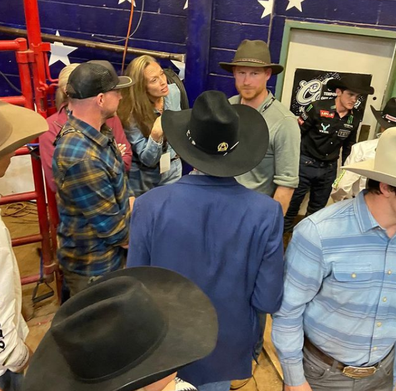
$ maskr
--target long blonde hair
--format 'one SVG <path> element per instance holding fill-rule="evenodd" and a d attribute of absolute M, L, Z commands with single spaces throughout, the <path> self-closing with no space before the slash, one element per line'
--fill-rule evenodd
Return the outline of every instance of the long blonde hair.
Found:
<path fill-rule="evenodd" d="M 152 125 L 154 124 L 156 117 L 153 105 L 148 96 L 146 86 L 146 81 L 144 75 L 144 71 L 149 64 L 158 62 L 154 58 L 148 55 L 144 55 L 134 59 L 128 66 L 125 73 L 127 76 L 131 77 L 134 83 L 131 87 L 121 90 L 123 99 L 120 102 L 118 110 L 118 115 L 125 129 L 129 128 L 132 122 L 137 125 L 140 130 L 145 137 L 148 138 L 151 132 Z"/>
<path fill-rule="evenodd" d="M 56 91 L 55 98 L 55 102 L 57 110 L 64 104 L 62 103 L 68 102 L 69 99 L 65 91 L 68 81 L 69 77 L 73 70 L 77 68 L 80 64 L 76 63 L 72 63 L 64 67 L 59 74 L 58 81 L 58 87 Z"/>

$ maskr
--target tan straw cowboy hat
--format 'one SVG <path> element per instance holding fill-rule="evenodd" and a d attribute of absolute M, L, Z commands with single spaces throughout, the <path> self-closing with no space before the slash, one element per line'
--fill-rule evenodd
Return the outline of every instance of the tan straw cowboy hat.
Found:
<path fill-rule="evenodd" d="M 271 58 L 268 46 L 264 41 L 260 40 L 244 40 L 239 46 L 231 63 L 225 62 L 220 62 L 219 65 L 225 70 L 232 73 L 234 65 L 235 66 L 260 67 L 272 69 L 272 74 L 275 75 L 281 73 L 283 70 L 283 66 L 271 63 Z"/>
<path fill-rule="evenodd" d="M 0 102 L 0 122 L 1 126 L 0 137 L 0 158 L 11 153 L 48 130 L 48 125 L 46 120 L 40 115 L 32 110 L 26 108 L 20 107 L 4 102 Z"/>
<path fill-rule="evenodd" d="M 375 157 L 376 158 L 342 167 L 344 169 L 366 177 L 370 179 L 396 187 L 396 127 L 393 127 L 386 130 L 379 139 Z"/>

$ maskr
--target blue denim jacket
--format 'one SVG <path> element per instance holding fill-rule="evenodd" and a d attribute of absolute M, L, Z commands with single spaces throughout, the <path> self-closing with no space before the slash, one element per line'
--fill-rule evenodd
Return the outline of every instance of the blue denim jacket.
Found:
<path fill-rule="evenodd" d="M 165 152 L 162 145 L 154 141 L 151 137 L 145 138 L 139 128 L 131 123 L 131 126 L 125 130 L 128 141 L 131 143 L 133 152 L 132 165 L 129 174 L 129 184 L 136 197 L 146 192 L 152 188 L 177 181 L 181 176 L 182 171 L 181 160 L 177 159 L 172 161 L 170 170 L 164 173 L 160 174 L 159 168 L 158 164 L 163 153 L 169 152 L 171 160 L 175 158 L 176 154 L 172 147 L 168 143 Z M 180 105 L 180 92 L 176 84 L 169 84 L 169 93 L 164 100 L 164 110 L 168 110 L 177 111 L 181 110 Z"/>

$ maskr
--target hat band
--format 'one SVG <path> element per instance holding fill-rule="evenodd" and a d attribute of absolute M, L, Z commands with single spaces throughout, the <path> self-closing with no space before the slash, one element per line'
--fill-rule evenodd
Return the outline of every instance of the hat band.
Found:
<path fill-rule="evenodd" d="M 216 151 L 210 150 L 200 145 L 192 138 L 190 130 L 187 130 L 186 135 L 193 146 L 201 150 L 206 153 L 214 155 L 220 155 L 224 156 L 232 152 L 236 148 L 239 143 L 239 141 L 234 144 L 233 146 L 229 147 L 229 144 L 226 142 L 222 142 L 218 144 L 217 149 Z"/>
<path fill-rule="evenodd" d="M 236 63 L 243 62 L 251 62 L 264 65 L 264 66 L 271 65 L 266 62 L 258 59 L 250 58 L 241 58 L 237 60 L 234 59 L 233 63 L 238 64 Z"/>
<path fill-rule="evenodd" d="M 386 114 L 382 116 L 382 118 L 390 122 L 396 122 L 396 117 L 392 116 L 388 114 Z"/>

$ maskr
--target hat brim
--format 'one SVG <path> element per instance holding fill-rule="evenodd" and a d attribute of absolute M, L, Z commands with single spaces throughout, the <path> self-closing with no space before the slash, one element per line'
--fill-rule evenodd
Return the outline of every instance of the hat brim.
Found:
<path fill-rule="evenodd" d="M 346 166 L 342 166 L 341 168 L 355 173 L 376 181 L 388 184 L 396 187 L 396 176 L 393 176 L 386 173 L 375 170 L 374 166 L 376 161 L 373 159 L 372 159 Z"/>
<path fill-rule="evenodd" d="M 207 174 L 218 177 L 229 177 L 241 175 L 251 170 L 255 167 L 263 160 L 267 150 L 269 141 L 269 136 L 267 124 L 260 113 L 256 110 L 248 106 L 239 104 L 233 105 L 240 118 L 239 139 L 239 144 L 232 151 L 225 155 L 213 154 L 209 154 L 201 150 L 192 144 L 186 134 L 189 128 L 192 109 L 180 111 L 165 111 L 161 117 L 162 126 L 167 139 L 172 147 L 182 159 L 195 168 Z"/>
<path fill-rule="evenodd" d="M 283 66 L 278 64 L 269 64 L 265 65 L 253 62 L 241 61 L 239 62 L 233 62 L 229 63 L 225 62 L 221 62 L 219 63 L 220 67 L 228 72 L 233 73 L 233 68 L 237 66 L 244 67 L 265 68 L 271 68 L 272 70 L 272 75 L 276 75 L 280 73 L 284 70 Z"/>
<path fill-rule="evenodd" d="M 371 110 L 378 123 L 379 123 L 382 128 L 386 129 L 396 126 L 396 123 L 394 122 L 389 122 L 382 117 L 383 113 L 381 111 L 377 110 L 371 105 L 370 106 Z"/>
<path fill-rule="evenodd" d="M 41 115 L 30 109 L 13 105 L 5 102 L 0 102 L 0 112 L 5 119 L 12 127 L 12 131 L 9 137 L 0 147 L 0 158 L 11 153 L 39 136 L 43 133 L 48 130 L 49 127 L 47 122 Z"/>
<path fill-rule="evenodd" d="M 114 89 L 117 90 L 117 89 L 121 89 L 129 87 L 133 85 L 134 83 L 132 79 L 130 77 L 126 76 L 118 76 L 119 82 Z"/>
<path fill-rule="evenodd" d="M 349 86 L 344 83 L 340 80 L 336 79 L 332 79 L 328 81 L 326 85 L 329 90 L 334 91 L 338 88 L 341 89 L 351 90 L 350 91 L 357 93 L 361 95 L 370 95 L 374 93 L 374 88 L 371 86 L 365 86 L 361 87 L 353 86 Z"/>
<path fill-rule="evenodd" d="M 34 355 L 30 364 L 23 388 L 24 391 L 42 391 L 55 389 L 59 391 L 97 391 L 101 390 L 122 391 L 131 391 L 144 387 L 169 375 L 184 366 L 210 354 L 216 346 L 218 327 L 216 312 L 208 297 L 191 281 L 177 273 L 159 267 L 135 267 L 121 270 L 107 274 L 93 284 L 99 284 L 112 278 L 123 276 L 131 276 L 143 283 L 168 320 L 168 331 L 163 340 L 153 353 L 133 368 L 112 379 L 91 383 L 85 382 L 74 376 L 54 340 L 50 331 L 45 336 Z"/>

